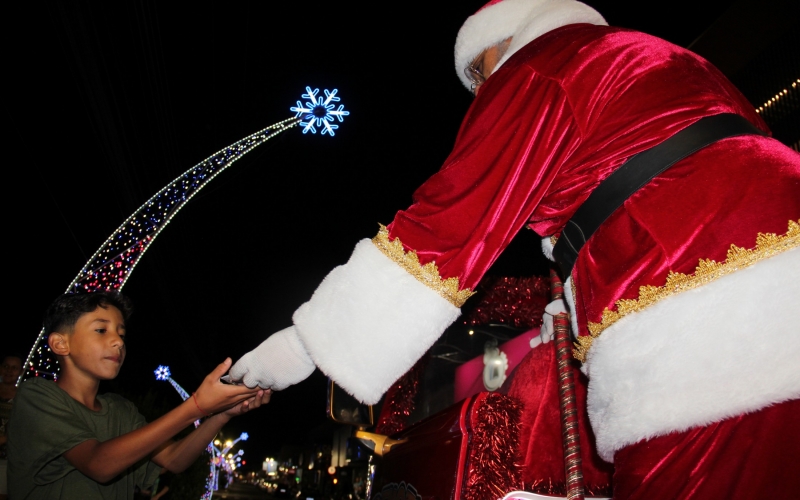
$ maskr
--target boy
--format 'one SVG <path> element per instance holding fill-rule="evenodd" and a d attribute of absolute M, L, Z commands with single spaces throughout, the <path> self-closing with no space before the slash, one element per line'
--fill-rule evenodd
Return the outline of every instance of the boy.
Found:
<path fill-rule="evenodd" d="M 45 313 L 44 326 L 49 333 L 48 344 L 60 361 L 61 373 L 57 382 L 36 378 L 29 380 L 19 386 L 9 425 L 9 473 L 11 498 L 20 499 L 133 499 L 134 487 L 147 488 L 157 479 L 160 466 L 177 473 L 191 465 L 217 433 L 231 418 L 269 401 L 270 392 L 220 383 L 220 377 L 227 372 L 231 362 L 228 358 L 206 377 L 196 392 L 182 404 L 153 422 L 147 423 L 132 403 L 115 394 L 98 395 L 99 382 L 116 378 L 125 359 L 125 322 L 130 313 L 130 302 L 116 291 L 84 294 L 66 294 L 55 300 Z M 177 433 L 200 417 L 208 417 L 195 431 L 179 441 L 171 440 Z"/>

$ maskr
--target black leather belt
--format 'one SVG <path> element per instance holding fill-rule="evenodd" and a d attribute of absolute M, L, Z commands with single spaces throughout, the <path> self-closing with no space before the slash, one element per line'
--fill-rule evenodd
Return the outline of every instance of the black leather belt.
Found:
<path fill-rule="evenodd" d="M 659 144 L 632 157 L 603 181 L 596 188 L 567 223 L 553 250 L 553 256 L 564 274 L 564 278 L 570 275 L 581 249 L 607 218 L 615 211 L 634 193 L 663 171 L 695 152 L 719 140 L 729 137 L 748 134 L 767 135 L 742 117 L 734 114 L 721 114 L 702 118 Z"/>

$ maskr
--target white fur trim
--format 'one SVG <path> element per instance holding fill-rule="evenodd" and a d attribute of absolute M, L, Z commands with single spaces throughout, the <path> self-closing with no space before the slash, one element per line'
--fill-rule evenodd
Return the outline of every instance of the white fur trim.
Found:
<path fill-rule="evenodd" d="M 555 262 L 555 258 L 553 256 L 553 252 L 554 246 L 551 240 L 551 237 L 546 237 L 541 240 L 542 251 L 545 257 L 552 262 Z"/>
<path fill-rule="evenodd" d="M 579 331 L 577 321 L 577 315 L 575 305 L 575 298 L 573 292 L 573 290 L 571 274 L 564 283 L 564 297 L 570 312 L 570 319 L 573 336 L 577 336 Z"/>
<path fill-rule="evenodd" d="M 364 403 L 376 404 L 386 390 L 417 361 L 460 314 L 460 310 L 408 273 L 386 256 L 367 238 L 357 244 L 348 262 L 336 268 L 324 279 L 310 300 L 296 311 L 293 318 L 299 336 L 317 366 L 344 389 Z"/>
<path fill-rule="evenodd" d="M 571 325 L 573 336 L 577 335 L 578 330 L 577 319 L 577 315 L 575 312 L 575 299 L 573 293 L 571 274 L 564 283 L 564 300 L 568 307 L 568 311 L 563 312 L 569 312 Z M 554 262 L 553 251 L 554 246 L 550 238 L 542 238 L 542 250 L 545 257 Z"/>
<path fill-rule="evenodd" d="M 642 311 L 623 318 L 603 332 L 594 342 L 589 352 L 586 366 L 589 379 L 588 408 L 600 456 L 611 462 L 616 450 L 644 439 L 708 424 L 784 401 L 800 398 L 800 248 L 795 248 L 695 289 L 669 297 Z"/>
<path fill-rule="evenodd" d="M 468 90 L 471 84 L 464 73 L 464 68 L 479 54 L 485 49 L 499 43 L 509 37 L 513 39 L 507 51 L 494 69 L 495 72 L 510 56 L 536 38 L 554 29 L 571 24 L 584 23 L 599 25 L 608 25 L 603 17 L 591 7 L 574 0 L 504 0 L 498 3 L 482 9 L 468 18 L 462 26 L 458 34 L 455 47 L 455 66 L 458 77 Z"/>

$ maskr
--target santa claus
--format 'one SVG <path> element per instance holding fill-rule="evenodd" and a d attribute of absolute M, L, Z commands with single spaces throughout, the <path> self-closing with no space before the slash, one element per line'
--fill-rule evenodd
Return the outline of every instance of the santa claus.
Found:
<path fill-rule="evenodd" d="M 800 471 L 800 306 L 800 155 L 773 139 L 751 105 L 717 69 L 696 54 L 652 36 L 608 25 L 594 9 L 573 0 L 502 0 L 490 2 L 462 25 L 455 46 L 456 72 L 476 97 L 463 122 L 454 148 L 441 169 L 414 192 L 414 202 L 373 238 L 358 242 L 349 261 L 331 271 L 310 299 L 294 313 L 292 326 L 271 336 L 237 362 L 230 374 L 247 384 L 282 389 L 307 377 L 317 367 L 364 403 L 372 403 L 419 358 L 460 314 L 460 308 L 489 267 L 525 225 L 543 237 L 543 251 L 552 258 L 553 243 L 568 236 L 566 297 L 583 370 L 589 376 L 588 409 L 600 456 L 615 464 L 614 498 L 789 498 Z M 608 194 L 608 186 L 640 175 L 639 160 L 674 138 L 699 134 L 713 137 L 659 165 L 620 199 Z M 584 235 L 575 215 L 582 205 L 610 212 Z"/>

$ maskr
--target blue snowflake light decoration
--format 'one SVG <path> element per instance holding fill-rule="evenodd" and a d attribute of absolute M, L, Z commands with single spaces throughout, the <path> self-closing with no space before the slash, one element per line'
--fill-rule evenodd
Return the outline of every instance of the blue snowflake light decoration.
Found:
<path fill-rule="evenodd" d="M 244 432 L 240 435 L 240 439 L 244 441 L 248 440 L 249 436 L 248 433 Z"/>
<path fill-rule="evenodd" d="M 183 400 L 187 400 L 190 396 L 188 392 L 184 389 L 171 377 L 171 373 L 169 367 L 164 365 L 159 365 L 154 372 L 158 381 L 168 381 L 172 385 L 182 398 Z M 199 426 L 199 421 L 196 421 L 196 426 Z"/>
<path fill-rule="evenodd" d="M 162 381 L 170 380 L 171 374 L 168 366 L 159 365 L 154 372 L 157 380 Z"/>
<path fill-rule="evenodd" d="M 334 124 L 335 118 L 341 123 L 344 117 L 349 115 L 342 104 L 335 108 L 334 102 L 339 102 L 340 98 L 336 96 L 338 90 L 334 89 L 330 91 L 326 89 L 324 91 L 325 98 L 318 96 L 319 89 L 312 90 L 309 86 L 306 86 L 306 93 L 301 95 L 301 98 L 306 100 L 306 102 L 297 101 L 297 106 L 289 109 L 296 113 L 295 118 L 303 118 L 299 125 L 303 127 L 303 133 L 311 132 L 312 134 L 316 133 L 318 126 L 321 131 L 321 135 L 328 133 L 331 137 L 335 135 L 334 130 L 338 129 L 338 125 Z"/>

